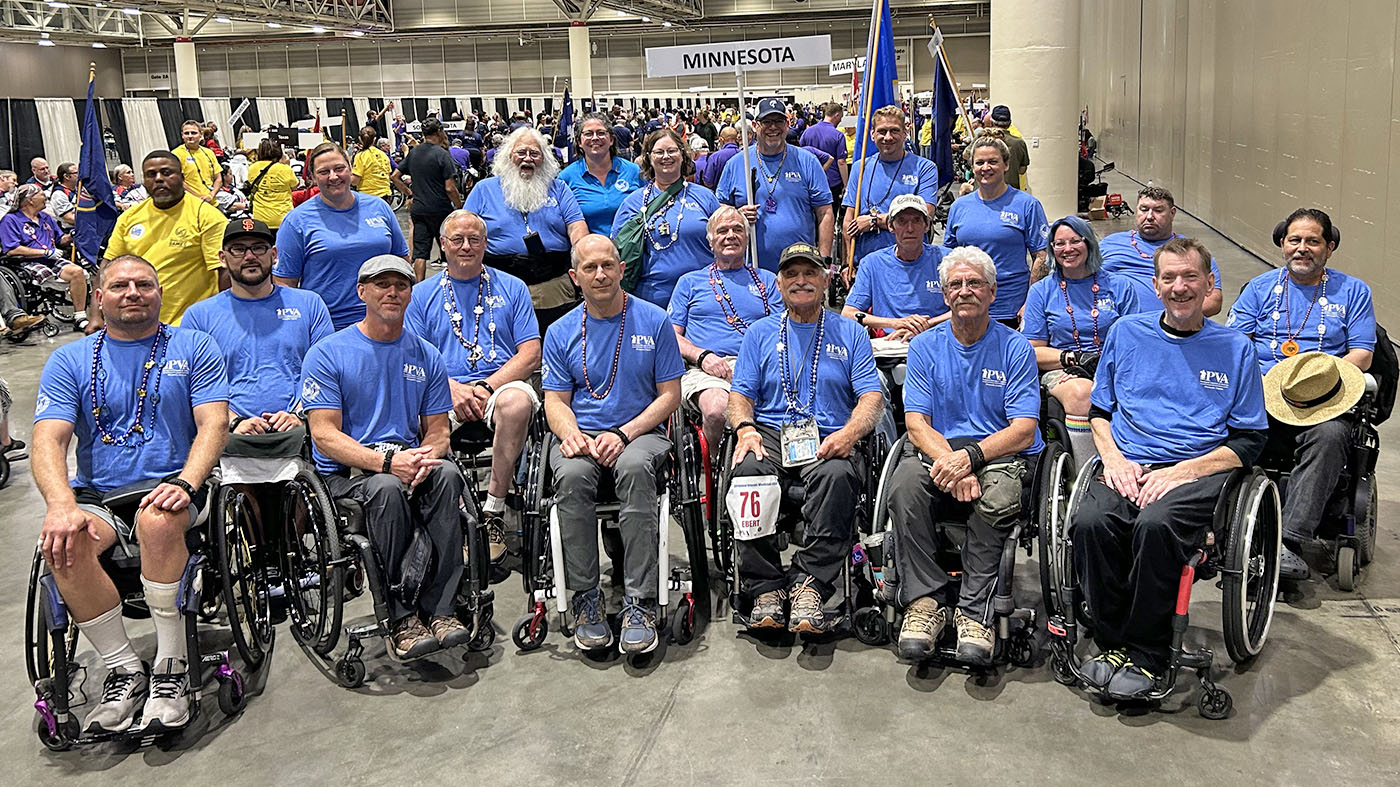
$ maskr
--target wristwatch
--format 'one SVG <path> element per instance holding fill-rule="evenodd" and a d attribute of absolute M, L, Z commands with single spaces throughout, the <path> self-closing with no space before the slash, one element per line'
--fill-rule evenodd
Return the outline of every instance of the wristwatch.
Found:
<path fill-rule="evenodd" d="M 864 312 L 858 311 L 855 315 L 855 319 L 859 324 L 863 326 L 868 315 Z"/>

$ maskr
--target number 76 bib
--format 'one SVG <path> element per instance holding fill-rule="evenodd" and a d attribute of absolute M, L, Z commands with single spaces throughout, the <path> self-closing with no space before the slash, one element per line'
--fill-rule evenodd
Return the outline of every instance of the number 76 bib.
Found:
<path fill-rule="evenodd" d="M 781 492 L 777 475 L 734 477 L 726 497 L 726 507 L 734 527 L 735 540 L 746 541 L 772 535 L 776 532 L 776 526 L 779 510 Z"/>

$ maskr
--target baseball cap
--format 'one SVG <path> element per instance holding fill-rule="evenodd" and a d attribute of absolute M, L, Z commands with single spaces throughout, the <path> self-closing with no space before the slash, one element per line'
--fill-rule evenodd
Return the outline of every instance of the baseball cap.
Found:
<path fill-rule="evenodd" d="M 764 98 L 758 102 L 757 109 L 755 115 L 756 119 L 760 121 L 772 115 L 779 115 L 786 116 L 786 109 L 784 104 L 779 98 Z"/>
<path fill-rule="evenodd" d="M 888 212 L 888 216 L 892 219 L 900 213 L 906 210 L 918 210 L 928 219 L 928 207 L 926 201 L 916 194 L 901 194 L 893 199 Z"/>
<path fill-rule="evenodd" d="M 231 220 L 227 224 L 223 236 L 222 244 L 226 245 L 231 241 L 240 237 L 249 236 L 261 238 L 271 243 L 275 243 L 276 239 L 275 233 L 262 221 L 249 218 Z"/>
<path fill-rule="evenodd" d="M 778 266 L 779 271 L 795 262 L 807 261 L 819 267 L 824 267 L 824 261 L 823 256 L 818 249 L 810 244 L 799 242 L 788 246 L 782 253 Z"/>
<path fill-rule="evenodd" d="M 361 265 L 358 273 L 357 282 L 364 282 L 380 274 L 388 272 L 398 273 L 406 278 L 411 282 L 415 280 L 415 274 L 413 268 L 403 258 L 390 254 L 382 254 L 370 258 Z"/>
<path fill-rule="evenodd" d="M 1006 105 L 996 105 L 991 110 L 990 115 L 991 119 L 997 122 L 1005 122 L 1009 123 L 1011 120 L 1011 113 L 1009 109 Z"/>

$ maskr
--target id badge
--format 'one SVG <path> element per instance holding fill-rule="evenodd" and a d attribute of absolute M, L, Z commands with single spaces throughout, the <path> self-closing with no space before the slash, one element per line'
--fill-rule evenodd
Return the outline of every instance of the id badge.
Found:
<path fill-rule="evenodd" d="M 540 237 L 539 233 L 532 231 L 528 234 L 523 236 L 522 240 L 527 252 L 531 256 L 538 257 L 546 254 L 547 250 Z"/>
<path fill-rule="evenodd" d="M 765 210 L 768 213 L 772 214 L 777 212 L 778 206 L 776 199 L 770 196 L 766 200 L 764 204 Z"/>
<path fill-rule="evenodd" d="M 780 433 L 780 443 L 782 455 L 782 463 L 785 468 L 802 466 L 817 461 L 816 453 L 821 440 L 815 418 L 808 418 L 800 421 L 784 424 Z"/>

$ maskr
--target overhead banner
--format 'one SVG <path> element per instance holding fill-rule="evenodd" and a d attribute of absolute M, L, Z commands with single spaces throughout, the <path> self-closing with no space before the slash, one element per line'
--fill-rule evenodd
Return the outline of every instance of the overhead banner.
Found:
<path fill-rule="evenodd" d="M 647 77 L 669 77 L 734 72 L 737 65 L 745 72 L 800 67 L 826 66 L 831 62 L 830 35 L 800 37 L 646 48 Z"/>

